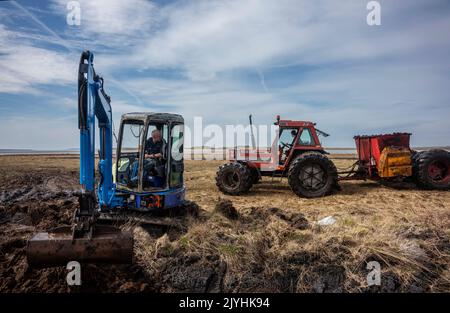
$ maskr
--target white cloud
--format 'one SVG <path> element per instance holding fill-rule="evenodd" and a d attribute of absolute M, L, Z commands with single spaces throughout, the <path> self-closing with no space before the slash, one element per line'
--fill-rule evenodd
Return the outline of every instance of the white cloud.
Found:
<path fill-rule="evenodd" d="M 54 84 L 61 85 L 72 83 L 76 72 L 76 61 L 71 60 L 71 56 L 47 49 L 40 48 L 28 45 L 20 40 L 20 32 L 9 31 L 5 26 L 0 24 L 0 70 L 2 74 L 0 77 L 0 92 L 17 93 L 39 93 L 37 85 L 42 84 Z"/>
<path fill-rule="evenodd" d="M 109 42 L 109 45 L 115 43 L 124 48 L 127 44 L 123 42 L 124 38 L 129 40 L 138 38 L 152 30 L 155 22 L 154 17 L 157 12 L 157 8 L 152 2 L 143 0 L 130 0 L 126 1 L 116 0 L 98 0 L 94 1 L 86 0 L 79 0 L 81 12 L 80 27 L 68 28 L 74 30 L 73 35 L 78 35 L 85 38 L 92 39 L 92 35 L 99 35 L 98 39 L 103 43 Z M 53 8 L 60 14 L 64 16 L 68 13 L 66 0 L 54 0 Z"/>
<path fill-rule="evenodd" d="M 77 68 L 76 62 L 71 61 L 68 57 L 62 54 L 48 50 L 34 47 L 16 45 L 17 50 L 13 51 L 1 51 L 1 53 L 5 53 L 0 60 L 0 69 L 2 72 L 0 92 L 27 92 L 27 88 L 31 86 L 32 88 L 37 84 L 66 84 L 73 83 Z"/>
<path fill-rule="evenodd" d="M 382 20 L 389 25 L 376 29 L 367 26 L 365 19 L 367 12 L 364 2 L 322 1 L 236 1 L 196 1 L 173 5 L 161 9 L 157 19 L 166 26 L 154 33 L 150 33 L 145 36 L 145 44 L 140 41 L 134 48 L 129 62 L 147 68 L 167 67 L 185 70 L 188 77 L 193 80 L 208 80 L 214 78 L 218 72 L 239 69 L 255 69 L 294 64 L 308 64 L 321 65 L 345 61 L 366 60 L 375 60 L 382 57 L 395 57 L 428 51 L 434 47 L 449 46 L 443 39 L 450 37 L 443 33 L 436 36 L 429 36 L 437 29 L 448 29 L 450 25 L 448 15 L 439 15 L 415 21 L 404 26 L 399 20 L 403 14 L 409 14 L 411 8 L 407 5 L 402 6 L 386 2 L 382 7 L 392 19 Z M 413 7 L 418 10 L 427 3 L 419 1 L 420 5 L 414 3 Z"/>

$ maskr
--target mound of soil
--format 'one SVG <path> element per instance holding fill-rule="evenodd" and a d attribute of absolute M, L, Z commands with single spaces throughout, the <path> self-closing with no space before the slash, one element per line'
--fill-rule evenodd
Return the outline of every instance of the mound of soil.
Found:
<path fill-rule="evenodd" d="M 304 230 L 310 227 L 310 225 L 304 214 L 299 212 L 295 213 L 287 213 L 280 209 L 275 207 L 269 208 L 252 207 L 250 214 L 250 220 L 266 221 L 269 216 L 275 216 L 289 223 L 291 227 L 298 228 L 296 229 Z"/>
<path fill-rule="evenodd" d="M 239 214 L 236 208 L 235 208 L 230 200 L 223 199 L 219 199 L 219 200 L 215 206 L 215 210 L 231 220 L 235 220 L 239 218 Z"/>

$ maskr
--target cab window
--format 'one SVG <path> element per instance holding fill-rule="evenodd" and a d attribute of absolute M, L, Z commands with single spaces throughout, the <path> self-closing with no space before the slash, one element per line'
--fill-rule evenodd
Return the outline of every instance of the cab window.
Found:
<path fill-rule="evenodd" d="M 144 126 L 142 122 L 133 121 L 123 123 L 121 146 L 117 164 L 117 183 L 132 189 L 137 188 L 139 180 L 138 176 L 139 160 L 139 153 L 142 137 L 144 134 Z"/>
<path fill-rule="evenodd" d="M 164 124 L 149 124 L 147 131 L 147 135 L 144 146 L 143 178 L 143 190 L 148 191 L 162 189 L 166 188 L 167 158 L 168 132 L 168 125 Z"/>
<path fill-rule="evenodd" d="M 180 125 L 173 125 L 171 132 L 171 149 L 170 153 L 171 163 L 170 177 L 169 182 L 171 188 L 177 187 L 181 187 L 183 184 L 183 172 L 184 168 L 183 163 L 183 154 L 184 132 L 184 125 L 178 124 Z"/>
<path fill-rule="evenodd" d="M 279 139 L 279 144 L 282 145 L 288 144 L 290 145 L 294 143 L 294 140 L 297 134 L 297 129 L 295 128 L 283 128 L 282 130 L 281 128 L 281 133 Z"/>
<path fill-rule="evenodd" d="M 302 131 L 302 132 L 299 137 L 298 144 L 300 145 L 304 145 L 308 146 L 315 145 L 315 143 L 310 131 L 308 128 L 304 128 Z"/>

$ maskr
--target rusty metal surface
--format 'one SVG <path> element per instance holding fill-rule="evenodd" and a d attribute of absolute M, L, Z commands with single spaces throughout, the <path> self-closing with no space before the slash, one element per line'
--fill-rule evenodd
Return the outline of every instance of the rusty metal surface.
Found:
<path fill-rule="evenodd" d="M 401 176 L 408 177 L 412 175 L 412 166 L 411 151 L 409 148 L 399 147 L 388 147 L 390 146 L 384 148 L 380 156 L 380 160 L 378 166 L 378 173 L 380 177 L 385 178 L 389 178 Z"/>
<path fill-rule="evenodd" d="M 48 232 L 42 232 L 35 235 L 28 241 L 27 252 L 27 259 L 29 264 L 34 267 L 43 267 L 65 265 L 70 261 L 77 261 L 81 263 L 98 263 L 121 264 L 127 264 L 132 262 L 133 250 L 133 237 L 131 231 L 122 231 L 115 227 L 107 225 L 97 225 L 91 238 L 84 237 L 73 239 L 71 226 L 65 226 L 54 229 Z"/>

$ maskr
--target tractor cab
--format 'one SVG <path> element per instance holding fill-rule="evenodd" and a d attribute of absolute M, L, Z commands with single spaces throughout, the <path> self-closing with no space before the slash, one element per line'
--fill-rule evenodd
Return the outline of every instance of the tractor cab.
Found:
<path fill-rule="evenodd" d="M 165 207 L 175 206 L 184 196 L 183 173 L 183 145 L 184 121 L 181 115 L 164 113 L 129 113 L 122 116 L 118 142 L 116 163 L 114 171 L 114 181 L 116 185 L 116 190 L 124 194 L 131 195 L 131 206 L 140 209 L 144 208 Z M 174 196 L 174 199 L 166 196 Z"/>
<path fill-rule="evenodd" d="M 305 121 L 281 120 L 279 115 L 277 116 L 277 120 L 274 124 L 279 126 L 278 148 L 279 164 L 281 167 L 285 167 L 292 159 L 294 157 L 306 151 L 323 151 L 314 122 Z"/>

